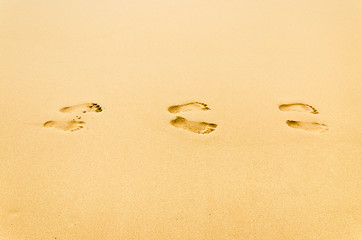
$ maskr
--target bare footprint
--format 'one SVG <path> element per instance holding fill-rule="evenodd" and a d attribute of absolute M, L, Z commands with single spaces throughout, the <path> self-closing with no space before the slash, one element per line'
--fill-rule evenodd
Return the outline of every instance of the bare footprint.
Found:
<path fill-rule="evenodd" d="M 190 111 L 195 111 L 200 110 L 204 111 L 211 110 L 207 105 L 208 104 L 197 102 L 193 102 L 189 103 L 180 105 L 174 105 L 169 107 L 168 110 L 171 113 L 176 113 Z"/>
<path fill-rule="evenodd" d="M 314 132 L 322 133 L 327 131 L 328 130 L 328 126 L 325 124 L 323 124 L 315 122 L 296 121 L 291 120 L 287 120 L 286 122 L 288 126 L 292 128 L 304 130 Z"/>
<path fill-rule="evenodd" d="M 190 121 L 182 117 L 177 116 L 174 120 L 170 121 L 171 125 L 175 127 L 184 129 L 199 134 L 208 134 L 216 130 L 217 124 L 211 123 L 202 122 Z"/>
<path fill-rule="evenodd" d="M 70 121 L 48 121 L 43 124 L 44 127 L 48 127 L 48 128 L 52 127 L 60 130 L 67 131 L 76 131 L 81 129 L 84 127 L 85 123 L 84 121 L 80 121 L 72 120 Z"/>
<path fill-rule="evenodd" d="M 313 107 L 307 104 L 299 103 L 293 103 L 291 104 L 283 104 L 279 106 L 279 109 L 282 111 L 294 111 L 310 113 L 314 114 L 318 114 L 319 112 Z"/>
<path fill-rule="evenodd" d="M 65 107 L 62 108 L 58 111 L 65 113 L 73 113 L 77 112 L 79 113 L 96 112 L 102 112 L 102 108 L 99 104 L 95 103 L 83 103 L 85 104 L 81 104 Z"/>

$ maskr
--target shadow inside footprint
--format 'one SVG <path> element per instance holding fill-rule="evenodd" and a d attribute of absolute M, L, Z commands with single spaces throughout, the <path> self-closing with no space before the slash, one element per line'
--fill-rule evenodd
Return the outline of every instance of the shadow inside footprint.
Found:
<path fill-rule="evenodd" d="M 175 119 L 170 121 L 170 124 L 175 127 L 184 129 L 198 134 L 208 134 L 212 132 L 217 128 L 217 124 L 211 123 L 202 122 L 192 121 L 186 119 L 182 117 L 176 117 Z"/>
<path fill-rule="evenodd" d="M 279 106 L 279 109 L 282 111 L 292 111 L 303 112 L 307 113 L 318 114 L 319 112 L 313 107 L 307 104 L 299 103 L 293 103 L 291 104 L 283 104 Z"/>
<path fill-rule="evenodd" d="M 81 113 L 94 112 L 98 113 L 103 111 L 102 107 L 99 104 L 95 103 L 83 103 L 85 104 L 81 104 L 65 107 L 62 108 L 58 111 L 65 113 Z"/>
<path fill-rule="evenodd" d="M 169 112 L 174 114 L 182 112 L 191 111 L 206 111 L 211 109 L 206 105 L 208 104 L 197 102 L 193 102 L 189 103 L 180 105 L 174 105 L 169 107 L 168 110 Z"/>
<path fill-rule="evenodd" d="M 80 121 L 73 120 L 69 121 L 48 121 L 43 124 L 44 127 L 50 128 L 54 128 L 59 130 L 68 131 L 75 131 L 80 130 L 84 127 L 85 123 L 84 121 Z"/>
<path fill-rule="evenodd" d="M 302 130 L 313 132 L 320 133 L 326 132 L 328 130 L 328 126 L 325 124 L 323 124 L 315 122 L 296 121 L 292 120 L 287 120 L 286 122 L 289 127 Z"/>

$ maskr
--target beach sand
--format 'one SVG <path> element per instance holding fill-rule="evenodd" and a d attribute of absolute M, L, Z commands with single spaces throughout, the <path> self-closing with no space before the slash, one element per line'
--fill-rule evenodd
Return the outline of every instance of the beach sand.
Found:
<path fill-rule="evenodd" d="M 209 240 L 220 239 L 237 240 L 362 239 L 361 149 L 362 35 L 362 4 L 358 1 L 319 0 L 315 1 L 187 1 L 85 1 L 5 0 L 0 3 L 0 217 L 0 240 L 47 240 L 51 239 L 78 240 L 120 239 L 165 240 Z M 316 109 L 318 114 L 305 111 L 281 111 L 278 106 L 293 103 L 307 104 Z M 169 107 L 193 102 L 205 103 L 210 109 L 203 111 L 192 105 L 188 111 L 170 112 Z M 98 104 L 103 110 L 90 112 L 89 102 Z M 80 104 L 75 111 L 59 111 Z M 212 127 L 214 131 L 203 132 L 205 126 Z M 177 124 L 170 123 L 179 116 Z"/>

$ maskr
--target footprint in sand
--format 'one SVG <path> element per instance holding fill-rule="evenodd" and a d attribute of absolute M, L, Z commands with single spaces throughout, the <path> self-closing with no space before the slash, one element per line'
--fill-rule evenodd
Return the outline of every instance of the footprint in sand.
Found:
<path fill-rule="evenodd" d="M 80 113 L 95 112 L 97 113 L 102 112 L 102 108 L 99 104 L 95 103 L 83 103 L 85 104 L 81 104 L 65 107 L 61 108 L 59 111 L 63 113 Z"/>
<path fill-rule="evenodd" d="M 174 114 L 182 112 L 191 111 L 199 111 L 199 110 L 203 111 L 212 110 L 206 105 L 208 104 L 197 102 L 193 102 L 189 103 L 180 105 L 174 105 L 169 107 L 168 110 L 169 112 Z"/>
<path fill-rule="evenodd" d="M 308 113 L 317 114 L 319 113 L 315 108 L 307 104 L 299 103 L 294 103 L 290 104 L 283 104 L 279 106 L 279 109 L 282 111 L 295 111 Z"/>
<path fill-rule="evenodd" d="M 292 128 L 299 129 L 312 132 L 316 132 L 320 133 L 324 132 L 328 130 L 328 126 L 325 124 L 323 124 L 315 122 L 297 121 L 291 120 L 287 120 L 286 122 L 288 126 Z M 279 109 L 282 111 L 294 111 L 307 113 L 318 114 L 320 113 L 313 107 L 307 104 L 301 103 L 293 103 L 291 104 L 283 104 L 279 105 Z"/>
<path fill-rule="evenodd" d="M 171 125 L 177 128 L 181 128 L 198 134 L 208 134 L 216 130 L 217 124 L 203 122 L 191 121 L 179 116 L 174 119 L 175 120 L 170 121 Z"/>
<path fill-rule="evenodd" d="M 328 126 L 325 124 L 323 124 L 315 122 L 297 121 L 291 120 L 287 120 L 286 122 L 289 127 L 302 130 L 313 132 L 320 133 L 326 132 L 328 130 Z"/>
<path fill-rule="evenodd" d="M 69 121 L 48 121 L 43 124 L 44 127 L 51 128 L 51 127 L 59 130 L 68 131 L 75 131 L 80 130 L 84 127 L 85 123 L 84 121 L 80 121 L 73 120 Z"/>

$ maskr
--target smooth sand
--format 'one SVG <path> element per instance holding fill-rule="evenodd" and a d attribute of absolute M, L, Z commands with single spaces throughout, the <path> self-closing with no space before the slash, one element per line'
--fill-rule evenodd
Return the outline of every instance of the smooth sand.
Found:
<path fill-rule="evenodd" d="M 163 240 L 276 240 L 361 239 L 361 150 L 362 4 L 356 0 L 278 1 L 149 1 L 139 0 L 88 1 L 2 0 L 0 4 L 0 224 L 0 240 L 47 240 L 51 239 L 78 240 L 120 239 Z M 170 106 L 193 101 L 208 103 L 211 111 L 190 111 L 178 115 L 190 120 L 216 123 L 219 127 L 210 134 L 200 135 L 169 125 L 175 115 L 167 111 Z M 59 112 L 60 108 L 88 102 L 99 103 L 103 108 L 102 113 L 84 113 L 85 128 L 75 132 L 66 132 L 41 126 L 48 120 L 70 121 L 75 115 Z M 286 120 L 318 122 L 328 125 L 329 130 L 321 134 L 287 127 Z M 316 108 L 320 114 L 280 111 L 277 106 L 290 103 L 306 103 Z"/>

